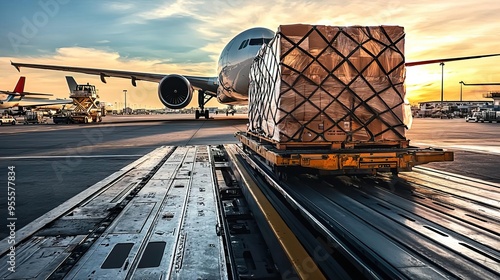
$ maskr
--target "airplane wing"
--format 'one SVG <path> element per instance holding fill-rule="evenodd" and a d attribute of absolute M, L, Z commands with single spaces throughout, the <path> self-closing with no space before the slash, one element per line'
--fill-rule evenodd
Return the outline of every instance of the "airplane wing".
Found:
<path fill-rule="evenodd" d="M 100 76 L 101 82 L 106 83 L 106 77 L 115 77 L 131 79 L 132 85 L 136 87 L 136 81 L 160 82 L 167 74 L 150 73 L 126 71 L 105 69 L 64 66 L 51 65 L 33 64 L 10 62 L 19 72 L 21 67 L 32 68 L 61 71 L 74 72 Z M 206 77 L 184 76 L 194 87 L 199 88 L 216 93 L 217 91 L 217 77 Z"/>
<path fill-rule="evenodd" d="M 481 58 L 488 57 L 496 56 L 500 56 L 500 54 L 488 54 L 486 55 L 481 55 L 462 57 L 450 58 L 438 59 L 419 61 L 413 62 L 409 62 L 405 63 L 405 66 L 410 67 L 410 66 L 414 66 L 430 64 L 437 63 L 441 63 L 453 61 L 464 60 Z"/>

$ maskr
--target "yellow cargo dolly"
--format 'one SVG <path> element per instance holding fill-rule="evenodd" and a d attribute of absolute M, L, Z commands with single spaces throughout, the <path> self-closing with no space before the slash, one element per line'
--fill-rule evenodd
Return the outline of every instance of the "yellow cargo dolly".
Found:
<path fill-rule="evenodd" d="M 390 147 L 339 149 L 314 149 L 313 145 L 311 149 L 300 148 L 300 149 L 281 150 L 277 148 L 275 144 L 245 132 L 239 132 L 234 134 L 243 145 L 245 149 L 249 149 L 264 158 L 269 165 L 277 171 L 289 169 L 304 168 L 312 169 L 317 171 L 321 174 L 374 174 L 378 172 L 391 172 L 394 174 L 401 172 L 411 171 L 414 166 L 432 162 L 450 161 L 454 161 L 454 153 L 440 149 L 428 148 L 424 149 L 410 146 L 405 148 L 395 147 Z"/>

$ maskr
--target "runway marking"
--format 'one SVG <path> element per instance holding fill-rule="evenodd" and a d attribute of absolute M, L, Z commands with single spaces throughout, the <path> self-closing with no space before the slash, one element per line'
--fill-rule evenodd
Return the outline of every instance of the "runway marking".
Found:
<path fill-rule="evenodd" d="M 76 157 L 81 158 L 113 158 L 134 157 L 141 157 L 145 155 L 139 155 L 135 154 L 137 155 L 59 155 L 49 156 L 51 155 L 43 156 L 14 156 L 0 157 L 0 159 L 55 159 L 74 158 Z"/>

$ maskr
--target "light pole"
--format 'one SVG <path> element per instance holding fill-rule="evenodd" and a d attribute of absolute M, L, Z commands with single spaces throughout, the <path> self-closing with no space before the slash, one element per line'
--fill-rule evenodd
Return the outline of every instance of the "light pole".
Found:
<path fill-rule="evenodd" d="M 127 90 L 125 90 L 127 89 L 123 90 L 125 98 L 124 109 L 124 114 L 126 114 L 127 106 L 127 102 L 126 95 L 127 97 L 126 93 L 127 95 Z"/>
<path fill-rule="evenodd" d="M 444 90 L 444 65 L 446 65 L 442 62 L 441 61 L 440 65 L 442 69 L 441 86 L 441 109 L 443 108 L 443 104 Z"/>
<path fill-rule="evenodd" d="M 464 83 L 463 81 L 458 82 L 460 83 L 460 102 L 462 102 L 462 87 Z"/>

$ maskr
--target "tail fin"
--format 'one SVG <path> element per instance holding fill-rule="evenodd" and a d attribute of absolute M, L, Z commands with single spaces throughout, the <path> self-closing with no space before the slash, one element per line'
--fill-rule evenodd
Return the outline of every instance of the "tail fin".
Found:
<path fill-rule="evenodd" d="M 78 84 L 76 83 L 75 79 L 71 76 L 66 76 L 67 83 L 70 91 L 70 94 L 77 89 Z"/>
<path fill-rule="evenodd" d="M 19 79 L 17 84 L 14 90 L 13 89 L 13 93 L 17 93 L 22 94 L 24 91 L 25 81 L 25 77 L 23 76 L 22 75 Z"/>

